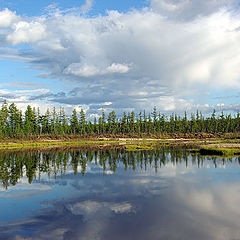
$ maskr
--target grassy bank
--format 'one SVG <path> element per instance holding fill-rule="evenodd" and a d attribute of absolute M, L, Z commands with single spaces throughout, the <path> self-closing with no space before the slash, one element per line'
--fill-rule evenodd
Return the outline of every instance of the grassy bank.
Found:
<path fill-rule="evenodd" d="M 38 149 L 45 148 L 70 147 L 101 146 L 120 146 L 124 147 L 127 151 L 146 150 L 151 150 L 157 146 L 176 145 L 194 144 L 198 143 L 199 144 L 203 142 L 195 139 L 189 140 L 190 139 L 185 140 L 163 139 L 136 138 L 109 138 L 103 137 L 105 138 L 80 139 L 74 138 L 76 139 L 49 139 L 27 140 L 19 140 L 15 139 L 13 140 L 9 139 L 0 141 L 0 149 L 19 149 L 40 148 Z"/>
<path fill-rule="evenodd" d="M 182 138 L 178 139 L 170 138 L 172 139 L 140 138 L 129 138 L 125 137 L 117 138 L 108 138 L 106 136 L 99 138 L 94 137 L 90 138 L 69 138 L 57 139 L 51 138 L 29 139 L 4 139 L 0 140 L 0 149 L 12 149 L 47 148 L 70 147 L 75 147 L 108 146 L 120 146 L 124 147 L 127 151 L 131 151 L 150 150 L 158 146 L 184 146 L 197 149 L 200 154 L 206 154 L 225 155 L 229 155 L 230 153 L 234 155 L 238 152 L 240 152 L 240 139 L 223 139 L 219 138 L 199 139 L 194 138 L 192 139 L 186 139 Z M 237 149 L 236 151 L 231 149 Z M 230 149 L 228 152 L 227 149 Z"/>
<path fill-rule="evenodd" d="M 163 143 L 163 140 L 149 139 L 113 139 L 101 138 L 97 138 L 95 139 L 68 139 L 62 140 L 50 139 L 28 140 L 16 140 L 0 141 L 0 150 L 3 149 L 19 149 L 40 148 L 38 149 L 45 148 L 68 147 L 79 147 L 90 146 L 88 147 L 95 146 L 110 146 L 115 145 L 124 146 L 126 145 L 133 150 L 137 148 L 136 146 L 143 148 L 146 146 L 152 146 L 154 145 Z"/>
<path fill-rule="evenodd" d="M 95 145 L 114 144 L 116 144 L 116 141 L 112 141 L 92 140 L 64 140 L 66 141 L 60 140 L 47 140 L 41 141 L 43 140 L 35 141 L 19 141 L 21 140 L 17 141 L 0 142 L 0 149 L 12 149 L 21 148 L 25 149 L 30 148 L 35 148 L 54 147 L 74 146 L 83 146 L 90 145 L 88 146 Z"/>

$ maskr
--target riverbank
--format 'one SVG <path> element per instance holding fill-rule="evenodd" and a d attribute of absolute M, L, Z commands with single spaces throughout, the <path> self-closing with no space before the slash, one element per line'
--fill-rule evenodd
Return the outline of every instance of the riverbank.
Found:
<path fill-rule="evenodd" d="M 113 138 L 101 137 L 97 138 L 95 137 L 93 138 L 83 138 L 61 139 L 55 139 L 45 138 L 24 140 L 14 139 L 6 139 L 0 141 L 0 150 L 9 149 L 37 149 L 48 148 L 71 147 L 98 147 L 117 146 L 121 146 L 127 150 L 131 151 L 138 150 L 147 150 L 152 149 L 156 147 L 163 146 L 183 146 L 196 149 L 196 152 L 205 149 L 209 148 L 214 149 L 240 149 L 240 139 L 210 138 L 198 139 L 200 138 L 175 138 L 162 139 L 150 138 L 131 138 L 127 137 Z M 211 153 L 211 151 L 208 152 Z"/>

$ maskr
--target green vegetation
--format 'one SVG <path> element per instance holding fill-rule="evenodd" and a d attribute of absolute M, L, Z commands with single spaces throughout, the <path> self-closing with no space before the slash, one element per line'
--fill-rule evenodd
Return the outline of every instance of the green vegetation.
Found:
<path fill-rule="evenodd" d="M 225 156 L 239 156 L 240 154 L 240 149 L 223 148 L 218 148 L 204 147 L 199 150 L 199 153 L 203 155 L 208 155 Z"/>
<path fill-rule="evenodd" d="M 64 140 L 66 141 L 60 140 L 34 140 L 36 141 L 30 140 L 22 140 L 14 139 L 14 141 L 8 141 L 0 142 L 0 150 L 9 149 L 17 149 L 22 148 L 26 149 L 31 148 L 41 148 L 76 147 L 84 147 L 86 146 L 90 148 L 96 146 L 106 146 L 125 147 L 128 151 L 141 150 L 150 150 L 156 147 L 157 146 L 166 146 L 170 144 L 170 142 L 159 140 L 158 139 L 152 140 L 125 139 L 98 139 L 100 138 L 92 139 L 82 139 L 78 138 L 80 139 Z M 176 142 L 172 142 L 173 146 Z"/>
<path fill-rule="evenodd" d="M 67 117 L 62 106 L 58 113 L 54 107 L 51 113 L 48 109 L 45 114 L 40 114 L 40 109 L 36 109 L 28 106 L 24 113 L 18 109 L 14 103 L 8 105 L 5 100 L 0 110 L 0 138 L 36 139 L 38 137 L 50 136 L 54 138 L 62 138 L 70 136 L 86 137 L 89 136 L 104 136 L 108 135 L 115 136 L 120 136 L 122 135 L 130 137 L 152 136 L 157 137 L 165 135 L 175 137 L 175 136 L 190 137 L 196 136 L 199 138 L 204 138 L 213 134 L 221 136 L 223 134 L 228 134 L 230 138 L 239 138 L 240 126 L 240 116 L 239 112 L 236 116 L 222 114 L 217 118 L 215 110 L 210 117 L 205 118 L 201 113 L 191 114 L 190 120 L 187 116 L 187 113 L 182 117 L 172 114 L 168 117 L 160 113 L 154 108 L 152 112 L 148 114 L 144 111 L 137 114 L 133 111 L 129 113 L 124 112 L 122 117 L 118 118 L 113 110 L 107 115 L 103 110 L 100 119 L 95 118 L 93 122 L 86 120 L 85 112 L 82 109 L 79 113 L 75 110 L 73 110 L 71 117 Z"/>
<path fill-rule="evenodd" d="M 4 149 L 23 148 L 35 148 L 54 147 L 74 146 L 89 146 L 98 145 L 100 146 L 106 144 L 115 144 L 119 142 L 115 141 L 107 141 L 87 140 L 82 140 L 76 141 L 72 140 L 74 141 L 24 141 L 8 142 L 0 144 L 0 149 Z"/>

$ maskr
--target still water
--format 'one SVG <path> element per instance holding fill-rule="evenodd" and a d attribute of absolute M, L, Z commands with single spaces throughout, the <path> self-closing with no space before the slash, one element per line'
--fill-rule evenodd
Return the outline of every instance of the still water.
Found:
<path fill-rule="evenodd" d="M 194 155 L 184 148 L 161 148 L 151 151 L 127 152 L 121 149 L 99 150 L 64 149 L 60 150 L 23 152 L 0 152 L 0 240 L 39 240 L 44 239 L 55 240 L 74 240 L 82 239 L 113 240 L 124 239 L 128 240 L 183 239 L 218 239 L 240 239 L 240 157 L 227 159 Z"/>

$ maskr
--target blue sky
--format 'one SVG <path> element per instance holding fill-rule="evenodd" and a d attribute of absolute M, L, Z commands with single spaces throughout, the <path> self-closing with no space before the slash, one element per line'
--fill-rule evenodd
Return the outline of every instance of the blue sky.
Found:
<path fill-rule="evenodd" d="M 190 114 L 198 109 L 207 114 L 213 110 L 237 113 L 240 109 L 239 101 L 240 83 L 240 31 L 239 0 L 211 0 L 207 1 L 179 0 L 114 1 L 106 0 L 53 1 L 45 0 L 35 2 L 28 0 L 9 1 L 0 0 L 0 101 L 16 102 L 19 107 L 24 110 L 28 104 L 36 107 L 40 106 L 44 111 L 55 106 L 64 106 L 69 114 L 74 108 L 87 110 L 88 116 L 98 116 L 103 106 L 108 112 L 113 109 L 118 113 L 134 109 L 138 111 L 145 109 L 149 112 L 155 105 L 159 111 L 167 113 L 175 112 L 182 113 L 186 110 Z"/>
<path fill-rule="evenodd" d="M 75 7 L 80 7 L 86 2 L 83 0 L 67 0 L 69 1 L 63 0 L 53 1 L 47 0 L 35 1 L 34 5 L 32 0 L 5 1 L 4 1 L 5 0 L 0 0 L 1 8 L 8 8 L 13 11 L 17 11 L 18 14 L 30 16 L 35 16 L 45 12 L 45 9 L 52 4 L 57 6 L 62 9 L 67 9 Z M 90 15 L 94 15 L 105 14 L 106 10 L 116 10 L 121 12 L 125 12 L 132 8 L 140 9 L 146 6 L 149 6 L 149 2 L 146 0 L 126 0 L 120 1 L 104 0 L 98 1 L 100 0 L 95 0 L 91 9 L 89 12 Z"/>

